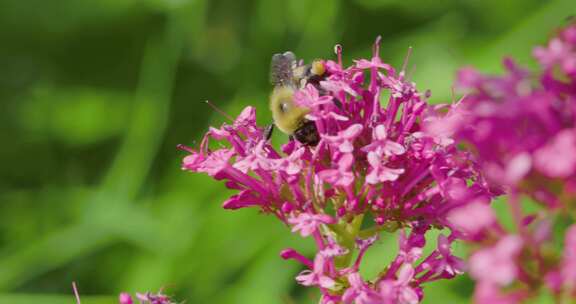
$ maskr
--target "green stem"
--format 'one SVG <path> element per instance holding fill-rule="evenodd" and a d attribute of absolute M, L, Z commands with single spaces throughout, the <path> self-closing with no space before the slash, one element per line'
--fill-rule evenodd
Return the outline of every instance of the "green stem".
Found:
<path fill-rule="evenodd" d="M 344 222 L 331 226 L 332 230 L 335 232 L 338 244 L 344 248 L 348 249 L 348 253 L 342 256 L 336 257 L 335 260 L 336 267 L 340 268 L 344 268 L 349 266 L 351 262 L 352 258 L 354 254 L 354 250 L 355 240 L 359 233 L 364 217 L 363 213 L 362 215 L 358 215 L 349 223 Z"/>

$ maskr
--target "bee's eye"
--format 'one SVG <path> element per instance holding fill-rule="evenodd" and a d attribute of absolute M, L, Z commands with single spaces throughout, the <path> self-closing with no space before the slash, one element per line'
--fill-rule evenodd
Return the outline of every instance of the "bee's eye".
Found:
<path fill-rule="evenodd" d="M 286 103 L 280 103 L 279 108 L 280 111 L 284 113 L 288 111 L 289 109 L 289 105 Z"/>

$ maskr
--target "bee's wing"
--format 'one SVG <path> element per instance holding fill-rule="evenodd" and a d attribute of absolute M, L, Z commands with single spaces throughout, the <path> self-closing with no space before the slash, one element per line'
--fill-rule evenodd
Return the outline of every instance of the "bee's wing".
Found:
<path fill-rule="evenodd" d="M 271 61 L 270 74 L 270 82 L 274 85 L 286 85 L 292 82 L 293 78 L 293 68 L 296 63 L 296 58 L 293 52 L 287 52 L 274 54 Z"/>

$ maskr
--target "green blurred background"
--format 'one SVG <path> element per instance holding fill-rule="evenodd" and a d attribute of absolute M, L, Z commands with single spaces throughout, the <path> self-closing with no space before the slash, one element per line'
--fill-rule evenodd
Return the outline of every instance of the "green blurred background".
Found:
<path fill-rule="evenodd" d="M 0 0 L 0 303 L 72 303 L 71 281 L 77 281 L 84 303 L 114 303 L 119 291 L 164 290 L 187 303 L 315 303 L 316 293 L 297 287 L 293 277 L 302 269 L 294 262 L 283 262 L 278 255 L 282 248 L 295 247 L 310 255 L 313 244 L 293 235 L 274 218 L 259 215 L 255 209 L 225 211 L 219 206 L 229 194 L 221 183 L 179 170 L 183 153 L 175 148 L 180 143 L 192 145 L 210 125 L 220 125 L 225 119 L 201 102 L 208 99 L 235 117 L 245 105 L 257 106 L 259 123 L 266 124 L 271 119 L 267 109 L 269 57 L 274 53 L 291 49 L 303 59 L 333 58 L 333 45 L 342 43 L 346 62 L 370 55 L 372 43 L 377 35 L 383 35 L 382 58 L 399 67 L 409 46 L 415 47 L 409 69 L 420 90 L 432 89 L 433 102 L 449 102 L 452 79 L 458 66 L 471 63 L 486 72 L 498 71 L 501 56 L 513 55 L 524 65 L 535 66 L 530 58 L 531 46 L 545 41 L 567 16 L 576 14 L 575 0 L 540 1 L 532 0 L 355 0 L 280 1 L 198 0 Z M 426 289 L 426 303 L 467 303 L 473 288 L 468 278 L 464 277 L 444 284 L 434 284 Z M 395 239 L 385 237 L 367 256 L 364 275 L 374 275 L 396 250 Z M 276 143 L 287 139 L 277 134 Z"/>

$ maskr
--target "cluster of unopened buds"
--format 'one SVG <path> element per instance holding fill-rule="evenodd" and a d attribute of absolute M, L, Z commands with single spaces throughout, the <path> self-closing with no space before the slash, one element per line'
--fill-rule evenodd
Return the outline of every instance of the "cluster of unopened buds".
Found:
<path fill-rule="evenodd" d="M 274 215 L 294 232 L 314 239 L 317 250 L 314 256 L 307 256 L 290 248 L 282 250 L 281 257 L 299 262 L 306 268 L 295 278 L 298 283 L 320 289 L 322 303 L 418 303 L 424 298 L 423 287 L 427 282 L 452 278 L 466 271 L 477 281 L 475 298 L 478 303 L 516 303 L 534 295 L 541 286 L 547 286 L 558 298 L 574 296 L 576 277 L 576 226 L 566 227 L 574 221 L 576 184 L 576 26 L 569 26 L 545 47 L 536 49 L 535 55 L 545 68 L 540 83 L 534 84 L 530 74 L 514 65 L 510 59 L 504 62 L 510 74 L 503 77 L 487 77 L 469 68 L 459 72 L 458 85 L 469 91 L 461 100 L 449 105 L 428 104 L 429 93 L 421 93 L 405 76 L 406 61 L 399 71 L 382 61 L 379 55 L 379 39 L 375 42 L 372 58 L 357 60 L 349 67 L 343 67 L 341 48 L 336 46 L 337 61 L 323 60 L 326 76 L 316 84 L 308 84 L 294 94 L 294 103 L 309 110 L 306 119 L 314 121 L 320 141 L 312 147 L 291 139 L 278 150 L 268 140 L 264 127 L 257 125 L 255 109 L 249 106 L 233 121 L 218 128 L 211 127 L 197 148 L 180 147 L 190 153 L 183 159 L 183 169 L 208 174 L 238 192 L 223 203 L 225 209 L 256 207 L 265 213 Z M 385 233 L 399 235 L 398 252 L 390 264 L 382 265 L 375 277 L 362 277 L 360 270 L 365 252 Z M 500 224 L 490 204 L 495 196 L 509 193 L 510 212 L 517 224 L 512 231 Z M 467 264 L 451 253 L 451 243 L 460 240 L 471 243 L 475 248 Z M 559 225 L 565 237 L 565 248 L 562 254 L 550 247 L 554 225 Z M 543 208 L 525 214 L 520 203 L 521 195 L 536 200 Z M 431 254 L 423 255 L 423 249 L 427 242 L 435 243 Z M 432 230 L 441 231 L 436 240 L 429 237 Z"/>

